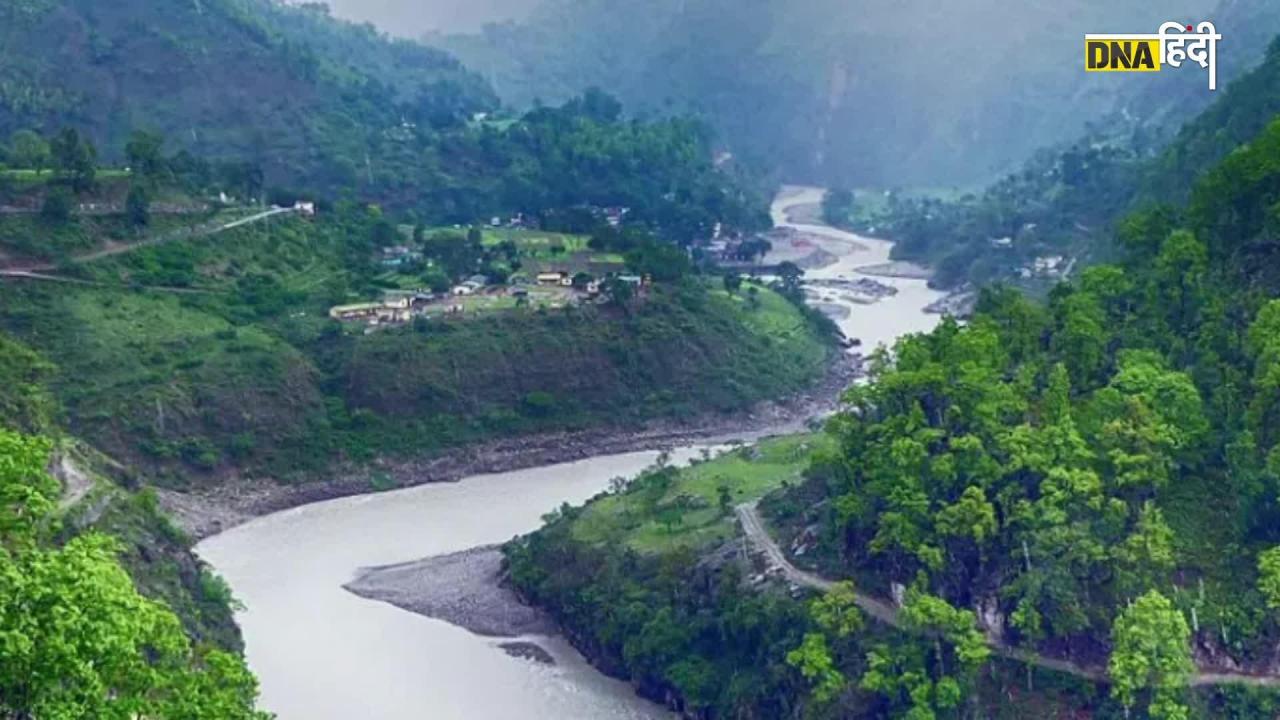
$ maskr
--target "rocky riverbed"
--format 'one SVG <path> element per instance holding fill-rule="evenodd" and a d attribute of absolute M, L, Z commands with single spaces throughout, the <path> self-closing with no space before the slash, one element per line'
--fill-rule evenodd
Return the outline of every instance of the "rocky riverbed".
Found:
<path fill-rule="evenodd" d="M 521 603 L 516 595 L 501 583 L 503 559 L 499 546 L 488 546 L 396 565 L 361 569 L 353 581 L 344 585 L 345 589 L 364 598 L 385 602 L 405 610 L 448 622 L 483 636 L 513 638 L 531 635 L 547 635 L 556 631 L 555 624 L 541 611 Z"/>

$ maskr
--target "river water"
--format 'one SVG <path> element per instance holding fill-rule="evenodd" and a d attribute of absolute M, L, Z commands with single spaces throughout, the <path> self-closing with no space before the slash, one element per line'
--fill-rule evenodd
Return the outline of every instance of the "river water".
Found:
<path fill-rule="evenodd" d="M 580 503 L 606 488 L 612 477 L 634 475 L 656 460 L 657 452 L 635 452 L 383 493 L 322 502 L 259 518 L 201 542 L 195 549 L 228 583 L 245 608 L 236 615 L 245 639 L 247 661 L 261 681 L 261 706 L 284 720 L 413 720 L 634 719 L 671 718 L 662 708 L 636 697 L 629 686 L 596 673 L 564 640 L 538 639 L 557 661 L 554 667 L 508 656 L 493 639 L 482 638 L 448 624 L 357 597 L 342 589 L 359 568 L 398 563 L 500 542 L 539 527 L 541 516 L 564 502 Z M 872 305 L 847 304 L 851 314 L 838 322 L 843 330 L 871 347 L 906 333 L 930 329 L 938 320 L 921 309 L 941 296 L 919 280 L 881 279 L 899 289 L 899 294 Z M 810 278 L 853 278 L 857 267 L 886 262 L 891 243 L 854 236 L 825 226 L 792 225 L 822 238 L 823 248 L 841 258 L 833 265 L 808 273 Z M 821 201 L 821 189 L 786 188 L 774 203 L 775 224 L 787 225 L 786 208 Z M 701 449 L 685 448 L 672 455 L 677 462 L 691 458 Z"/>

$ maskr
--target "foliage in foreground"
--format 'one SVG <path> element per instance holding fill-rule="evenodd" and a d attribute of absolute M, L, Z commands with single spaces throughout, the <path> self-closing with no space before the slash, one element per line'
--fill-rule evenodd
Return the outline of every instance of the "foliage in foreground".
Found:
<path fill-rule="evenodd" d="M 260 719 L 267 716 L 254 710 L 257 684 L 240 658 L 213 648 L 191 646 L 178 619 L 164 605 L 140 596 L 116 557 L 121 548 L 112 538 L 93 533 L 81 535 L 58 547 L 52 541 L 58 483 L 45 472 L 51 444 L 43 439 L 0 430 L 0 648 L 0 716 L 16 718 L 206 718 L 210 720 Z"/>

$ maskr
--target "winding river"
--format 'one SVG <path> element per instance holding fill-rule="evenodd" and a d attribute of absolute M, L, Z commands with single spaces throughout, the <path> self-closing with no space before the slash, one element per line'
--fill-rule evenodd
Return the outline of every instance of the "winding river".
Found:
<path fill-rule="evenodd" d="M 260 518 L 203 541 L 195 550 L 225 578 L 244 607 L 236 616 L 245 637 L 247 661 L 261 680 L 261 706 L 284 720 L 375 718 L 379 720 L 524 719 L 669 719 L 672 715 L 634 695 L 629 686 L 596 673 L 566 642 L 555 638 L 538 639 L 557 661 L 551 666 L 508 656 L 493 639 L 479 637 L 457 627 L 352 595 L 341 588 L 362 567 L 392 564 L 504 541 L 538 527 L 541 515 L 565 502 L 579 503 L 606 488 L 611 477 L 633 475 L 656 460 L 657 452 L 634 452 L 403 490 L 316 503 Z M 850 313 L 837 324 L 871 348 L 906 333 L 930 329 L 938 320 L 921 309 L 941 296 L 921 280 L 877 278 L 900 292 L 873 305 L 847 303 Z M 788 225 L 820 239 L 817 243 L 840 259 L 807 275 L 811 279 L 853 279 L 858 267 L 887 262 L 891 244 L 822 226 L 791 223 L 787 210 L 820 202 L 821 189 L 790 187 L 781 191 L 772 208 L 776 225 Z M 692 458 L 700 448 L 683 448 L 672 455 L 677 462 Z"/>

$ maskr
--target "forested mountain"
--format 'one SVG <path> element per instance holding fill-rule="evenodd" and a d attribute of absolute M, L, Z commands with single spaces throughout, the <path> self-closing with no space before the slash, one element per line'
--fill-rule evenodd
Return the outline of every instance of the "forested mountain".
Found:
<path fill-rule="evenodd" d="M 1214 94 L 1177 85 L 1162 77 L 1136 103 L 1147 110 L 1149 121 L 1136 115 L 1132 105 L 1109 116 L 1076 141 L 1039 151 L 1019 169 L 980 192 L 950 199 L 895 196 L 881 212 L 854 207 L 861 230 L 869 228 L 896 241 L 895 254 L 937 266 L 936 282 L 944 286 L 1009 277 L 1042 256 L 1064 255 L 1085 263 L 1110 258 L 1116 246 L 1110 241 L 1115 221 L 1128 211 L 1153 203 L 1183 201 L 1200 176 L 1239 145 L 1254 137 L 1280 110 L 1280 44 L 1273 41 L 1259 63 Z M 1280 20 L 1280 10 L 1240 3 L 1227 6 L 1251 28 L 1275 28 Z M 1239 43 L 1257 43 L 1258 30 L 1239 39 Z M 1190 110 L 1206 105 L 1202 112 L 1181 122 Z"/>
<path fill-rule="evenodd" d="M 860 185 L 914 184 L 935 186 L 984 181 L 1018 164 L 1036 148 L 1078 135 L 1088 121 L 1111 110 L 1121 98 L 1136 106 L 1144 86 L 1132 78 L 1082 74 L 1079 37 L 1088 32 L 1153 32 L 1163 20 L 1213 16 L 1226 37 L 1239 38 L 1233 48 L 1224 45 L 1222 71 L 1228 75 L 1257 57 L 1261 47 L 1242 40 L 1257 27 L 1225 9 L 1215 15 L 1211 0 L 1149 6 L 1087 2 L 1050 5 L 980 1 L 944 3 L 811 2 L 692 0 L 595 0 L 591 2 L 548 0 L 522 22 L 493 24 L 474 35 L 430 36 L 429 41 L 449 49 L 490 80 L 504 99 L 517 105 L 556 100 L 595 84 L 618 95 L 630 110 L 653 113 L 693 111 L 708 119 L 733 150 L 791 178 Z"/>
<path fill-rule="evenodd" d="M 134 0 L 109 6 L 78 0 L 25 0 L 0 7 L 0 40 L 12 61 L 0 71 L 0 133 L 32 128 L 49 134 L 73 126 L 95 143 L 103 160 L 124 163 L 126 144 L 135 130 L 159 134 L 170 151 L 187 150 L 198 161 L 234 161 L 242 164 L 237 195 L 261 196 L 265 185 L 335 197 L 350 194 L 397 209 L 416 209 L 422 219 L 454 223 L 511 212 L 537 213 L 553 205 L 593 204 L 631 206 L 642 212 L 663 213 L 664 195 L 708 198 L 728 184 L 710 168 L 711 148 L 703 131 L 685 120 L 632 126 L 611 99 L 597 94 L 561 112 L 547 110 L 522 118 L 476 120 L 497 104 L 485 83 L 445 54 L 408 41 L 393 41 L 370 28 L 332 20 L 322 5 L 284 6 L 268 0 L 204 0 L 178 3 Z M 49 36 L 66 39 L 55 47 L 48 46 Z"/>
<path fill-rule="evenodd" d="M 201 157 L 247 159 L 260 164 L 272 182 L 353 182 L 371 161 L 393 154 L 400 144 L 394 132 L 408 122 L 424 126 L 458 124 L 475 112 L 492 108 L 495 101 L 483 82 L 442 53 L 406 42 L 391 44 L 365 28 L 329 21 L 316 6 L 288 8 L 266 0 L 128 1 L 106 5 L 88 0 L 17 0 L 0 7 L 0 38 L 7 60 L 0 74 L 0 130 L 73 126 L 86 130 L 110 158 L 119 158 L 131 130 L 157 130 Z"/>
<path fill-rule="evenodd" d="M 761 506 L 770 533 L 797 564 L 830 581 L 822 596 L 797 601 L 785 582 L 771 585 L 740 564 L 741 548 L 724 529 L 736 491 L 757 488 L 773 459 L 764 450 L 743 470 L 738 458 L 684 471 L 662 468 L 584 507 L 561 509 L 547 528 L 507 547 L 514 577 L 523 591 L 550 608 L 588 652 L 657 697 L 674 692 L 687 712 L 704 717 L 781 716 L 865 718 L 1057 717 L 1272 718 L 1280 707 L 1272 682 L 1280 645 L 1277 400 L 1280 266 L 1273 216 L 1280 194 L 1280 124 L 1272 120 L 1194 182 L 1187 200 L 1131 215 L 1119 225 L 1117 263 L 1090 267 L 1038 303 L 1004 287 L 989 288 L 966 326 L 948 320 L 931 333 L 906 338 L 877 361 L 870 383 L 846 394 L 847 409 L 799 449 L 809 454 L 802 480 L 774 478 Z M 1262 118 L 1256 95 L 1233 91 L 1211 115 Z M 720 507 L 694 501 L 709 477 L 725 476 Z M 785 579 L 813 587 L 815 575 Z"/>

